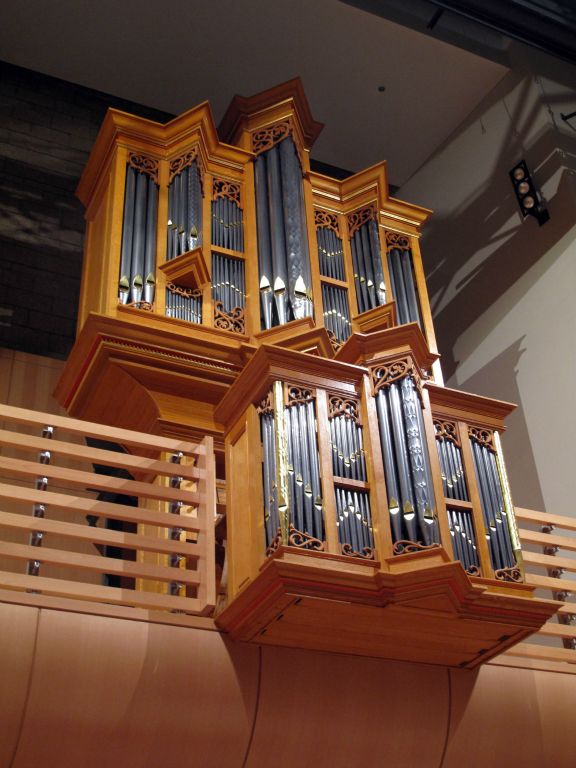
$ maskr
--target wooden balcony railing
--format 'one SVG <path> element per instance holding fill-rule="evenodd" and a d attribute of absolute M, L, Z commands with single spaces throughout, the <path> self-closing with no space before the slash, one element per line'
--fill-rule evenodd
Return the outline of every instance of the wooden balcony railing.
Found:
<path fill-rule="evenodd" d="M 212 438 L 206 437 L 198 444 L 135 432 L 9 406 L 0 404 L 0 448 L 0 590 L 19 591 L 24 602 L 135 618 L 186 623 L 186 616 L 205 616 L 213 610 L 215 602 L 214 528 L 216 508 L 216 483 Z"/>
<path fill-rule="evenodd" d="M 541 666 L 576 673 L 576 592 L 576 518 L 552 514 L 520 508 L 515 508 L 516 518 L 520 526 L 519 533 L 522 544 L 527 583 L 538 588 L 542 597 L 555 599 L 563 602 L 557 616 L 545 623 L 541 630 L 526 641 L 517 645 L 503 654 L 506 659 L 516 658 L 518 662 L 526 662 L 531 666 Z"/>

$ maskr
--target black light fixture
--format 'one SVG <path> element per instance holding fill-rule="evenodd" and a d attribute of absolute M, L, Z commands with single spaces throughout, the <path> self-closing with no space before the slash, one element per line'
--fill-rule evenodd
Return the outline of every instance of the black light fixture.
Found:
<path fill-rule="evenodd" d="M 534 216 L 537 220 L 540 226 L 550 219 L 549 214 L 547 210 L 544 206 L 538 194 L 525 161 L 521 160 L 509 173 L 523 218 L 529 215 Z"/>

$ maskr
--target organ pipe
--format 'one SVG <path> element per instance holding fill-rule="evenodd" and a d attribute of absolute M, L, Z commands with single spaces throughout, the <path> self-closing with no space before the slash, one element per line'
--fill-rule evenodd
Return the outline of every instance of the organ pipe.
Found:
<path fill-rule="evenodd" d="M 157 162 L 132 154 L 126 172 L 121 253 L 118 297 L 122 304 L 132 304 L 139 307 L 142 302 L 150 306 L 154 300 L 156 279 L 155 274 L 158 195 L 157 174 Z"/>
<path fill-rule="evenodd" d="M 406 376 L 396 377 L 386 365 L 373 370 L 373 379 L 376 391 L 376 403 L 392 530 L 397 552 L 403 551 L 407 545 L 421 547 L 440 543 L 435 511 L 435 501 L 430 463 L 422 415 L 422 408 L 413 377 L 407 370 Z"/>
<path fill-rule="evenodd" d="M 288 136 L 257 156 L 255 163 L 255 183 L 262 325 L 266 329 L 314 314 L 311 296 L 311 277 L 302 185 L 302 170 L 292 137 Z"/>

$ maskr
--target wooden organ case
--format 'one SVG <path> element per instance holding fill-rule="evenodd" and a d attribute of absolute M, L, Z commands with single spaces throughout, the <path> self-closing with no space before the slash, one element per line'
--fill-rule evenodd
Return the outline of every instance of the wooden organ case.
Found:
<path fill-rule="evenodd" d="M 216 625 L 239 640 L 468 667 L 484 662 L 538 629 L 556 610 L 556 603 L 537 599 L 523 577 L 522 559 L 499 436 L 513 405 L 444 388 L 419 248 L 419 234 L 431 211 L 389 197 L 384 162 L 341 181 L 310 171 L 309 151 L 322 126 L 313 119 L 298 78 L 250 98 L 234 97 L 217 133 L 207 102 L 164 125 L 111 110 L 104 122 L 77 193 L 87 209 L 87 233 L 77 341 L 58 387 L 57 396 L 74 417 L 194 439 L 213 435 L 226 488 L 226 583 Z"/>

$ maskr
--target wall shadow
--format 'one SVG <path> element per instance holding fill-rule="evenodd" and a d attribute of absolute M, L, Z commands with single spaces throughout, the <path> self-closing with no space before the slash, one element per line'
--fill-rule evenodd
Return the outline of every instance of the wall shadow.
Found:
<path fill-rule="evenodd" d="M 539 480 L 536 463 L 517 379 L 518 364 L 525 350 L 523 343 L 525 337 L 521 337 L 466 380 L 460 383 L 458 388 L 465 391 L 478 392 L 517 404 L 517 408 L 507 420 L 507 431 L 502 438 L 505 455 L 522 455 L 522 462 L 509 462 L 507 468 L 513 492 L 514 502 L 517 506 L 545 510 L 544 499 Z"/>

